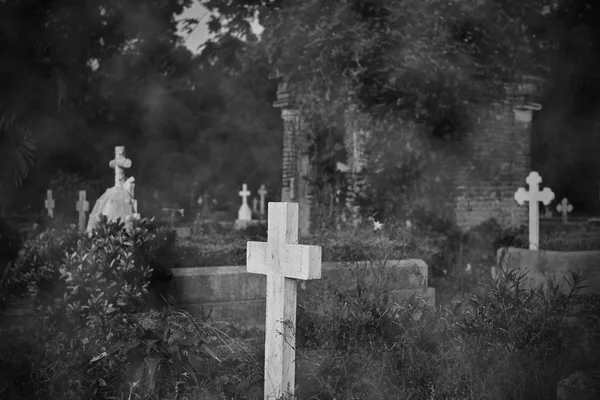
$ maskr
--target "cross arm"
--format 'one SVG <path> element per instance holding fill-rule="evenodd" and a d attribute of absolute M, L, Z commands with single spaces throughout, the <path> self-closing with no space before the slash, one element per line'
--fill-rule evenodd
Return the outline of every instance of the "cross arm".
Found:
<path fill-rule="evenodd" d="M 321 279 L 321 260 L 322 252 L 321 247 L 317 246 L 307 245 L 287 244 L 278 251 L 270 248 L 267 243 L 249 241 L 247 244 L 247 272 L 258 273 L 268 275 L 277 275 L 300 280 Z M 269 258 L 266 254 L 270 254 Z"/>
<path fill-rule="evenodd" d="M 541 193 L 541 201 L 542 201 L 544 205 L 549 205 L 552 200 L 554 199 L 555 195 L 550 188 L 547 187 L 543 189 L 543 190 Z"/>
<path fill-rule="evenodd" d="M 514 197 L 516 201 L 519 205 L 523 205 L 525 201 L 529 201 L 529 197 L 528 193 L 525 188 L 521 187 L 520 187 L 515 194 Z"/>

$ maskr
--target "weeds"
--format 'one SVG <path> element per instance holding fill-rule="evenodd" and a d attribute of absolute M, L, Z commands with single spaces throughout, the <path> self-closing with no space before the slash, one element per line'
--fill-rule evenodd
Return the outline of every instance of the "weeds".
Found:
<path fill-rule="evenodd" d="M 530 290 L 525 284 L 526 274 L 505 270 L 481 282 L 481 288 L 451 309 L 441 306 L 434 308 L 417 295 L 406 298 L 394 291 L 398 280 L 383 261 L 376 270 L 367 268 L 363 260 L 386 260 L 398 255 L 389 244 L 391 236 L 399 240 L 406 251 L 415 249 L 415 236 L 403 231 L 356 234 L 343 244 L 355 284 L 340 290 L 339 282 L 323 280 L 317 295 L 299 299 L 296 336 L 298 373 L 296 395 L 301 399 L 362 399 L 485 400 L 554 398 L 556 383 L 572 366 L 573 351 L 589 352 L 590 330 L 575 334 L 569 329 L 574 311 L 583 312 L 593 332 L 599 332 L 600 297 L 580 297 L 589 275 L 573 273 L 566 281 L 569 290 L 561 291 L 558 284 Z M 262 399 L 264 351 L 262 338 L 235 339 L 237 333 L 228 327 L 208 323 L 176 310 L 119 313 L 98 324 L 89 324 L 90 308 L 84 308 L 75 331 L 59 324 L 48 330 L 47 321 L 34 314 L 1 324 L 3 343 L 0 347 L 0 369 L 14 372 L 0 386 L 0 398 L 19 400 L 31 398 L 64 399 Z M 83 253 L 70 270 L 94 258 L 79 247 L 68 251 Z M 87 274 L 80 274 L 80 287 L 90 286 L 96 297 L 98 292 Z M 37 264 L 47 269 L 48 281 L 58 279 L 55 269 L 39 260 Z M 39 274 L 23 265 L 24 269 L 42 283 Z M 59 263 L 68 264 L 69 259 L 61 255 Z"/>

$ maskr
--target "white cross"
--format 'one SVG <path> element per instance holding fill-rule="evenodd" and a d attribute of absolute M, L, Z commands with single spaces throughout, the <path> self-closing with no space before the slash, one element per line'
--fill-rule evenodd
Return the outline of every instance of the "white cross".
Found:
<path fill-rule="evenodd" d="M 243 184 L 242 187 L 242 191 L 239 192 L 240 197 L 242 197 L 243 204 L 248 204 L 247 202 L 247 198 L 249 197 L 251 193 L 249 192 L 247 188 L 247 184 Z"/>
<path fill-rule="evenodd" d="M 251 194 L 248 190 L 246 185 L 245 182 L 242 186 L 242 191 L 239 192 L 240 197 L 242 197 L 242 204 L 238 212 L 238 220 L 244 220 L 244 221 L 253 219 L 252 218 L 252 212 L 248 204 L 247 199 L 250 195 Z"/>
<path fill-rule="evenodd" d="M 258 193 L 260 197 L 260 210 L 259 210 L 261 217 L 264 217 L 265 213 L 265 199 L 267 192 L 267 191 L 264 184 L 262 184 L 259 189 L 258 192 Z"/>
<path fill-rule="evenodd" d="M 79 214 L 79 229 L 84 232 L 86 228 L 86 212 L 89 211 L 89 203 L 86 199 L 86 193 L 84 189 L 79 192 L 79 201 L 76 202 L 76 209 Z"/>
<path fill-rule="evenodd" d="M 278 399 L 282 395 L 290 391 L 293 396 L 295 385 L 295 336 L 297 293 L 297 280 L 321 279 L 321 246 L 298 245 L 298 213 L 299 207 L 297 203 L 281 203 L 269 202 L 268 207 L 268 220 L 267 243 L 247 242 L 247 272 L 265 274 L 267 282 L 266 289 L 265 359 L 264 379 L 265 377 L 264 400 Z"/>
<path fill-rule="evenodd" d="M 522 186 L 517 190 L 514 197 L 519 205 L 523 205 L 525 201 L 529 202 L 529 248 L 536 251 L 539 247 L 539 206 L 538 202 L 542 202 L 547 206 L 554 198 L 554 194 L 551 189 L 545 188 L 541 191 L 539 191 L 539 184 L 541 183 L 542 179 L 538 173 L 534 171 L 531 171 L 526 180 L 529 187 L 529 191 L 526 191 Z"/>
<path fill-rule="evenodd" d="M 124 181 L 124 173 L 123 168 L 131 168 L 131 160 L 125 157 L 125 150 L 124 146 L 115 146 L 115 159 L 110 161 L 109 166 L 115 170 L 115 186 L 120 186 Z"/>
<path fill-rule="evenodd" d="M 566 198 L 563 198 L 561 202 L 557 206 L 557 211 L 561 213 L 562 213 L 562 222 L 567 224 L 568 220 L 568 213 L 572 212 L 573 211 L 573 207 L 568 201 Z"/>
<path fill-rule="evenodd" d="M 47 209 L 48 215 L 50 218 L 54 218 L 54 215 L 55 201 L 52 196 L 52 190 L 47 190 L 47 198 L 45 201 L 45 208 Z"/>

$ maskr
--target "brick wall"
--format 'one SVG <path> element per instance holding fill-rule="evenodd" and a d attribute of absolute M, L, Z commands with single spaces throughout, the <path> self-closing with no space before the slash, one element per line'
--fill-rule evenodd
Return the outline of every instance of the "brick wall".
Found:
<path fill-rule="evenodd" d="M 519 186 L 524 186 L 526 177 L 530 170 L 530 142 L 531 122 L 518 120 L 511 104 L 478 105 L 472 104 L 469 110 L 469 124 L 465 143 L 466 151 L 461 155 L 453 157 L 457 167 L 455 179 L 455 190 L 454 206 L 457 225 L 466 230 L 493 218 L 506 227 L 524 224 L 527 219 L 527 207 L 518 206 L 513 196 Z"/>
<path fill-rule="evenodd" d="M 462 152 L 448 152 L 446 159 L 448 170 L 453 172 L 454 193 L 449 193 L 449 201 L 454 210 L 457 224 L 465 230 L 493 218 L 506 227 L 520 225 L 527 221 L 527 207 L 518 206 L 513 196 L 519 186 L 525 186 L 525 180 L 530 170 L 530 151 L 531 119 L 516 118 L 516 116 L 531 116 L 531 111 L 527 111 L 529 99 L 514 96 L 504 103 L 471 103 L 466 110 L 467 131 Z M 311 190 L 306 181 L 314 174 L 314 166 L 310 165 L 310 155 L 303 152 L 303 144 L 308 132 L 294 103 L 287 83 L 282 81 L 275 106 L 281 108 L 284 122 L 283 143 L 282 201 L 298 201 L 300 218 L 299 225 L 301 235 L 307 235 L 310 228 Z M 350 179 L 349 193 L 355 191 L 363 180 L 358 165 L 362 164 L 364 141 L 369 135 L 365 118 L 349 110 L 346 130 L 348 135 L 344 143 L 348 151 L 350 166 L 359 179 Z M 512 91 L 520 93 L 522 88 L 518 87 Z"/>

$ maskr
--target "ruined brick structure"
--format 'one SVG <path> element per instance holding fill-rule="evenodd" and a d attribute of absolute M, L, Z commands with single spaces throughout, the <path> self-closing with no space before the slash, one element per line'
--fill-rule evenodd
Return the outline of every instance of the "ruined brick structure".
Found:
<path fill-rule="evenodd" d="M 525 76 L 522 82 L 507 87 L 505 101 L 492 103 L 481 101 L 469 103 L 465 144 L 469 150 L 462 155 L 448 155 L 446 161 L 453 166 L 455 186 L 451 201 L 457 224 L 465 230 L 493 218 L 504 226 L 522 225 L 527 220 L 527 208 L 516 205 L 514 194 L 519 186 L 523 186 L 530 168 L 531 132 L 532 112 L 541 108 L 536 102 L 540 80 Z M 299 227 L 301 236 L 310 233 L 312 191 L 309 183 L 314 176 L 315 170 L 307 144 L 306 126 L 292 97 L 290 87 L 286 80 L 280 80 L 277 101 L 273 106 L 281 108 L 284 122 L 282 201 L 299 202 Z M 353 202 L 354 195 L 364 182 L 363 168 L 364 164 L 364 144 L 369 138 L 368 124 L 352 110 L 348 110 L 345 145 L 348 156 L 347 164 L 350 168 L 348 179 L 350 184 L 347 208 L 356 213 L 356 206 Z"/>

